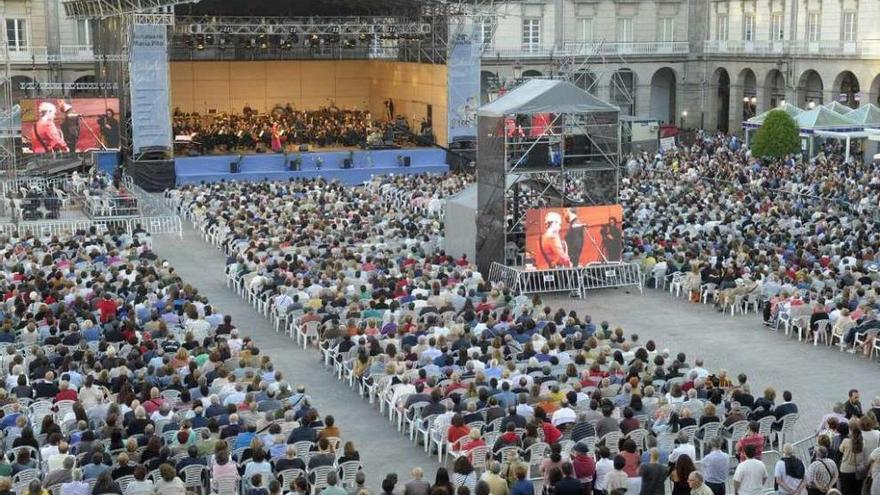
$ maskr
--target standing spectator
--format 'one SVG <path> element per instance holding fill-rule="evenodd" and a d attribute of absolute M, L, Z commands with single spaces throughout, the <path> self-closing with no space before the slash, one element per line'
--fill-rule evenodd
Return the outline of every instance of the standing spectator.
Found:
<path fill-rule="evenodd" d="M 690 488 L 690 495 L 713 495 L 714 492 L 708 487 L 704 484 L 704 479 L 701 473 L 697 471 L 695 471 L 689 474 L 688 480 L 688 484 Z"/>
<path fill-rule="evenodd" d="M 864 450 L 864 443 L 861 430 L 858 425 L 858 420 L 853 419 L 853 426 L 850 430 L 849 437 L 843 440 L 840 446 L 841 458 L 839 465 L 840 489 L 843 495 L 859 495 L 861 492 L 861 487 L 863 480 L 862 472 L 867 464 L 867 456 Z"/>
<path fill-rule="evenodd" d="M 783 444 L 783 457 L 775 464 L 774 475 L 775 481 L 778 488 L 777 491 L 779 495 L 801 495 L 805 490 L 805 467 L 801 461 L 793 455 L 793 448 L 791 444 Z"/>
<path fill-rule="evenodd" d="M 729 462 L 730 456 L 721 450 L 724 439 L 717 437 L 710 441 L 711 448 L 711 452 L 703 457 L 702 462 L 702 467 L 705 485 L 711 489 L 714 495 L 725 495 L 726 485 L 729 475 Z"/>
<path fill-rule="evenodd" d="M 688 484 L 688 478 L 690 474 L 696 470 L 696 468 L 690 456 L 683 453 L 677 458 L 669 476 L 672 483 L 672 495 L 687 495 L 690 491 L 690 487 Z"/>
<path fill-rule="evenodd" d="M 533 483 L 527 479 L 527 468 L 523 466 L 517 466 L 515 470 L 516 481 L 511 488 L 510 495 L 534 495 L 535 493 Z"/>
<path fill-rule="evenodd" d="M 767 479 L 767 473 L 763 462 L 755 458 L 756 454 L 754 445 L 749 444 L 744 447 L 745 461 L 738 464 L 734 474 L 734 486 L 736 495 L 762 495 L 764 485 Z"/>
<path fill-rule="evenodd" d="M 660 455 L 659 449 L 655 447 L 649 450 L 649 462 L 639 466 L 638 474 L 641 478 L 641 486 L 639 495 L 665 495 L 665 491 L 666 467 L 659 463 Z"/>
<path fill-rule="evenodd" d="M 826 447 L 819 445 L 815 450 L 815 459 L 806 470 L 805 479 L 808 495 L 823 495 L 836 486 L 838 481 L 838 469 L 834 462 L 827 458 L 828 454 Z"/>

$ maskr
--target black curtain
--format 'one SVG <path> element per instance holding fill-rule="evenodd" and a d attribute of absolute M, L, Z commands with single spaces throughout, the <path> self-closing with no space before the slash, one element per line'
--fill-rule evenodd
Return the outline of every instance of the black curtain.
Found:
<path fill-rule="evenodd" d="M 175 188 L 176 182 L 176 177 L 174 164 L 174 160 L 142 160 L 138 161 L 132 161 L 127 167 L 126 172 L 131 176 L 135 183 L 148 192 L 161 192 L 167 189 Z"/>

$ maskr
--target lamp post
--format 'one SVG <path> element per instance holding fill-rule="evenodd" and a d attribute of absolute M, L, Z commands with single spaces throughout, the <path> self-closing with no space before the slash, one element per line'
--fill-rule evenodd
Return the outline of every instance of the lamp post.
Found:
<path fill-rule="evenodd" d="M 683 110 L 681 113 L 680 126 L 681 130 L 685 128 L 685 124 L 686 118 L 688 114 L 687 110 Z"/>

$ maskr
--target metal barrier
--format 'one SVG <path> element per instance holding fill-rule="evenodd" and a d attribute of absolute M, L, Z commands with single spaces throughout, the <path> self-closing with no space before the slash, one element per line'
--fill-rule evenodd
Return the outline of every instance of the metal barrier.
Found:
<path fill-rule="evenodd" d="M 497 262 L 493 262 L 490 266 L 489 275 L 488 277 L 490 282 L 495 283 L 501 282 L 513 292 L 517 292 L 517 287 L 520 271 Z"/>
<path fill-rule="evenodd" d="M 17 233 L 21 235 L 33 234 L 42 238 L 50 238 L 54 236 L 69 235 L 79 231 L 87 231 L 94 227 L 100 234 L 112 228 L 122 230 L 131 235 L 138 231 L 143 230 L 151 234 L 176 234 L 182 238 L 182 223 L 180 217 L 175 215 L 131 218 L 126 219 L 120 218 L 115 218 L 88 220 L 38 222 L 0 223 L 0 232 L 8 234 Z"/>
<path fill-rule="evenodd" d="M 529 294 L 559 292 L 575 292 L 581 297 L 585 296 L 587 290 L 626 287 L 638 287 L 640 294 L 643 290 L 640 265 L 633 263 L 597 263 L 575 268 L 562 268 L 542 270 L 525 270 L 508 266 L 495 262 L 490 267 L 488 278 L 491 283 L 502 283 L 514 293 L 521 294 Z"/>
<path fill-rule="evenodd" d="M 581 268 L 583 289 L 587 290 L 604 288 L 633 287 L 638 287 L 640 294 L 643 290 L 643 285 L 640 265 L 636 263 L 594 263 Z"/>
<path fill-rule="evenodd" d="M 176 234 L 182 238 L 182 222 L 180 217 L 176 215 L 164 215 L 166 216 L 149 217 L 131 220 L 135 225 L 139 224 L 145 230 L 151 234 Z"/>

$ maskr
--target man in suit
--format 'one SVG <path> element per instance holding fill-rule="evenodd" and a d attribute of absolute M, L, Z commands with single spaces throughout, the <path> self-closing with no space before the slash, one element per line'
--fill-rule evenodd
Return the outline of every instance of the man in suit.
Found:
<path fill-rule="evenodd" d="M 414 467 L 411 472 L 413 479 L 404 483 L 404 491 L 403 495 L 429 495 L 431 488 L 431 484 L 423 480 L 424 473 L 421 467 Z"/>

